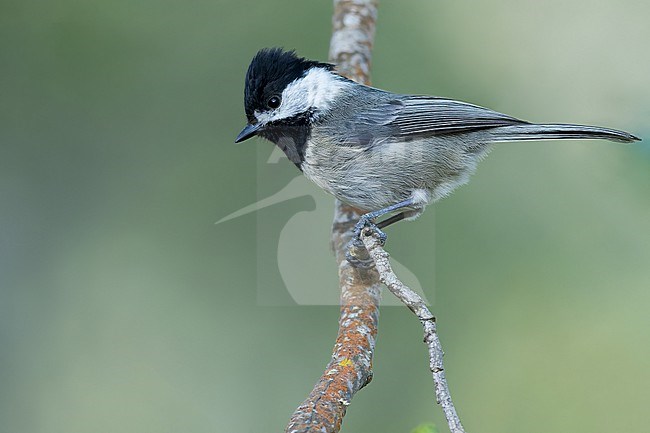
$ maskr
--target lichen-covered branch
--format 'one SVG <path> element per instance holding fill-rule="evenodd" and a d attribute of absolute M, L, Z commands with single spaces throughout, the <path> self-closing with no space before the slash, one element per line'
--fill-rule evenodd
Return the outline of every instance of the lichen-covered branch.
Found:
<path fill-rule="evenodd" d="M 331 38 L 329 58 L 331 62 L 335 63 L 339 72 L 351 79 L 364 84 L 370 84 L 371 53 L 374 40 L 376 19 L 377 19 L 377 0 L 334 0 L 333 33 Z"/>
<path fill-rule="evenodd" d="M 351 235 L 351 231 L 359 216 L 357 210 L 338 202 L 333 227 L 332 240 L 339 268 L 339 274 L 341 293 L 341 308 L 338 333 L 331 360 L 306 400 L 294 412 L 286 429 L 286 433 L 298 433 L 317 432 L 334 433 L 339 432 L 347 407 L 356 393 L 372 380 L 372 361 L 376 339 L 380 297 L 380 288 L 379 276 L 374 268 L 358 269 L 351 266 L 345 258 L 345 250 Z"/>
<path fill-rule="evenodd" d="M 450 429 L 451 433 L 465 433 L 452 400 L 443 367 L 443 350 L 437 332 L 435 318 L 421 297 L 400 281 L 394 273 L 389 261 L 389 255 L 383 248 L 377 234 L 372 229 L 365 229 L 362 234 L 362 240 L 379 273 L 381 282 L 413 312 L 422 323 L 424 330 L 424 339 L 429 351 L 429 364 L 433 377 L 437 402 L 441 405 Z"/>
<path fill-rule="evenodd" d="M 287 433 L 334 433 L 339 432 L 346 409 L 354 395 L 372 380 L 372 362 L 377 332 L 380 296 L 379 276 L 374 268 L 363 269 L 350 266 L 345 257 L 346 247 L 352 235 L 352 228 L 361 215 L 361 211 L 337 201 L 332 232 L 332 243 L 338 265 L 341 294 L 341 308 L 338 333 L 331 360 L 309 396 L 294 412 L 285 431 Z M 370 62 L 377 12 L 377 0 L 334 0 L 333 31 L 330 48 L 330 61 L 337 65 L 339 72 L 354 80 L 365 84 L 369 83 Z"/>
<path fill-rule="evenodd" d="M 373 230 L 364 231 L 363 241 L 367 251 L 355 251 L 355 258 L 375 264 L 371 267 L 353 267 L 346 259 L 345 253 L 352 236 L 352 230 L 362 212 L 337 200 L 332 233 L 332 243 L 338 265 L 341 293 L 341 308 L 338 333 L 331 360 L 307 399 L 295 410 L 286 429 L 285 433 L 339 433 L 346 409 L 354 395 L 372 380 L 372 362 L 376 340 L 380 297 L 380 281 L 420 319 L 424 329 L 424 340 L 429 350 L 430 366 L 434 381 L 436 397 L 443 410 L 452 433 L 465 433 L 452 401 L 443 368 L 443 351 L 437 334 L 435 318 L 419 295 L 402 283 L 393 272 L 386 253 Z M 361 83 L 369 84 L 371 57 L 377 14 L 377 0 L 334 0 L 333 31 L 330 48 L 330 61 L 336 64 L 340 73 Z"/>

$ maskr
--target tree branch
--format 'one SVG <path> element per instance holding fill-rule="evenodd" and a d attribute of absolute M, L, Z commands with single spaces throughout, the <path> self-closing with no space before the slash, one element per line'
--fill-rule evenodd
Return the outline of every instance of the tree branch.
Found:
<path fill-rule="evenodd" d="M 341 307 L 338 333 L 331 360 L 306 400 L 294 412 L 285 431 L 287 433 L 303 433 L 312 432 L 335 433 L 339 432 L 346 409 L 354 395 L 372 380 L 372 362 L 377 331 L 380 297 L 379 275 L 374 268 L 363 269 L 350 266 L 345 257 L 346 247 L 352 235 L 352 228 L 361 215 L 361 211 L 337 201 L 332 232 L 332 243 L 338 265 L 341 294 Z M 333 30 L 330 49 L 330 60 L 337 65 L 339 72 L 351 79 L 365 84 L 369 83 L 370 62 L 377 12 L 377 0 L 334 0 Z"/>
<path fill-rule="evenodd" d="M 437 332 L 435 318 L 421 297 L 398 279 L 390 266 L 389 255 L 383 248 L 377 234 L 372 229 L 365 229 L 362 234 L 362 240 L 373 261 L 380 276 L 380 281 L 418 317 L 424 329 L 424 341 L 428 348 L 429 354 L 429 364 L 433 377 L 437 402 L 441 405 L 451 432 L 456 433 L 465 433 L 452 400 L 444 372 L 443 361 L 443 350 Z"/>
<path fill-rule="evenodd" d="M 378 321 L 380 297 L 380 280 L 421 320 L 424 330 L 424 340 L 429 349 L 430 367 L 434 381 L 437 401 L 441 405 L 452 433 L 464 433 L 449 392 L 442 363 L 443 351 L 437 335 L 435 319 L 420 296 L 402 283 L 393 272 L 386 253 L 372 230 L 362 236 L 366 251 L 353 251 L 355 258 L 375 264 L 369 268 L 354 267 L 346 260 L 345 253 L 352 236 L 352 229 L 363 212 L 337 200 L 332 233 L 332 244 L 338 265 L 341 294 L 341 307 L 338 333 L 331 360 L 306 400 L 294 412 L 285 431 L 287 433 L 338 433 L 347 407 L 355 394 L 372 380 L 372 365 Z M 369 84 L 371 57 L 377 13 L 377 0 L 334 0 L 333 31 L 330 47 L 330 61 L 336 64 L 340 73 L 360 83 Z"/>

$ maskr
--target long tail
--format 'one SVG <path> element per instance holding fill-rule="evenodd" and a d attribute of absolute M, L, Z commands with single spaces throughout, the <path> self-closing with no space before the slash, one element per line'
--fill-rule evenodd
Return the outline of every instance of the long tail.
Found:
<path fill-rule="evenodd" d="M 498 127 L 490 130 L 491 141 L 500 142 L 528 140 L 557 139 L 602 139 L 616 142 L 629 143 L 636 141 L 640 141 L 640 138 L 626 132 L 602 127 L 567 124 L 517 124 L 517 125 Z"/>

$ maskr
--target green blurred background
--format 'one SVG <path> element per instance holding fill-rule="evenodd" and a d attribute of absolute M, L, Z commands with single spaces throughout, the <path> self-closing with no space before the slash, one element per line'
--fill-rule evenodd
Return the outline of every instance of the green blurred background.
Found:
<path fill-rule="evenodd" d="M 331 3 L 326 1 L 1 0 L 0 7 L 0 429 L 1 433 L 110 432 L 281 432 L 294 408 L 306 396 L 328 359 L 337 326 L 336 307 L 265 306 L 258 303 L 258 240 L 257 217 L 278 222 L 279 227 L 295 212 L 310 206 L 309 201 L 294 200 L 216 226 L 213 222 L 258 199 L 258 183 L 272 182 L 273 170 L 259 174 L 260 152 L 268 157 L 272 146 L 259 140 L 235 146 L 232 140 L 243 125 L 242 83 L 249 60 L 261 46 L 296 48 L 303 56 L 326 59 L 330 35 Z M 388 249 L 430 288 L 446 354 L 447 376 L 467 430 L 477 432 L 647 432 L 650 400 L 650 153 L 650 53 L 650 3 L 641 0 L 505 1 L 482 2 L 386 0 L 381 3 L 373 68 L 374 85 L 399 92 L 434 94 L 466 100 L 533 121 L 590 123 L 626 129 L 645 138 L 647 143 L 625 146 L 604 142 L 553 142 L 499 145 L 482 164 L 472 181 L 414 223 L 391 227 Z M 373 383 L 354 398 L 343 427 L 345 432 L 406 432 L 423 421 L 444 422 L 435 402 L 419 323 L 403 308 L 382 309 Z M 329 249 L 326 226 L 309 247 Z M 286 160 L 276 165 L 279 174 L 294 170 Z M 332 263 L 314 263 L 312 267 L 336 270 Z"/>

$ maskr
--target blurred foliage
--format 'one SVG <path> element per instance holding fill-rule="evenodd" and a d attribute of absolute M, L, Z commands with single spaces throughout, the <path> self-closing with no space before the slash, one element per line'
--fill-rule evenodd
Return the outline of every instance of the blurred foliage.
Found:
<path fill-rule="evenodd" d="M 0 432 L 236 432 L 281 431 L 296 405 L 303 399 L 327 362 L 337 326 L 336 307 L 260 306 L 257 292 L 283 290 L 278 281 L 257 281 L 258 261 L 275 261 L 273 253 L 258 254 L 258 240 L 278 234 L 257 230 L 257 217 L 281 226 L 292 215 L 313 205 L 309 200 L 295 200 L 215 226 L 214 221 L 257 200 L 258 184 L 279 183 L 270 170 L 258 174 L 257 163 L 271 154 L 272 146 L 259 140 L 235 146 L 232 141 L 243 124 L 242 80 L 250 58 L 261 46 L 284 46 L 312 58 L 326 59 L 330 33 L 331 2 L 269 2 L 138 0 L 0 0 Z M 430 289 L 446 354 L 447 378 L 468 431 L 511 433 L 553 431 L 646 432 L 650 395 L 648 365 L 650 355 L 650 154 L 647 143 L 624 146 L 603 142 L 550 142 L 499 145 L 479 168 L 471 183 L 436 205 L 419 220 L 390 228 L 388 249 Z M 395 91 L 453 96 L 534 121 L 592 123 L 621 128 L 650 139 L 650 57 L 648 53 L 650 3 L 641 0 L 456 2 L 408 0 L 381 2 L 373 69 L 374 85 Z M 446 425 L 435 402 L 420 326 L 403 307 L 382 309 L 373 383 L 356 397 L 346 416 L 344 431 L 401 432 L 424 418 Z M 329 249 L 326 229 L 310 238 L 309 248 Z M 276 165 L 278 174 L 295 170 L 285 159 Z M 312 267 L 336 272 L 333 263 L 312 263 Z"/>

